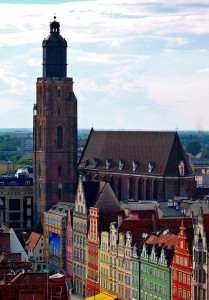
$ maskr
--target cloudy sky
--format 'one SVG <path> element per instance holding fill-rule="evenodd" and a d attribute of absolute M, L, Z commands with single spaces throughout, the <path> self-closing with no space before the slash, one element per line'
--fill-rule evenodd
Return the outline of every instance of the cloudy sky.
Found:
<path fill-rule="evenodd" d="M 78 100 L 78 128 L 88 128 L 92 126 L 96 129 L 132 129 L 169 130 L 180 129 L 209 130 L 209 0 L 203 0 L 97 0 L 93 1 L 41 0 L 0 0 L 0 9 L 0 128 L 22 127 L 27 128 L 32 127 L 32 109 L 36 99 L 35 90 L 36 78 L 42 76 L 42 41 L 49 33 L 49 24 L 55 13 L 61 25 L 61 34 L 68 42 L 68 76 L 74 78 L 74 91 Z"/>

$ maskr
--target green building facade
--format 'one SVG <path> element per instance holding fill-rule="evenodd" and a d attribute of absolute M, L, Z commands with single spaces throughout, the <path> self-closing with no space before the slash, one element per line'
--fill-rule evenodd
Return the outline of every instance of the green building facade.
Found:
<path fill-rule="evenodd" d="M 139 251 L 136 245 L 134 245 L 132 255 L 131 262 L 132 260 L 132 297 L 131 299 L 135 300 L 139 300 L 140 298 L 140 292 L 139 287 L 140 275 L 139 258 Z"/>
<path fill-rule="evenodd" d="M 156 245 L 148 245 L 144 244 L 141 255 L 140 260 L 140 291 L 141 299 L 146 300 L 171 300 L 171 271 L 169 265 L 169 259 L 167 258 L 166 249 L 164 246 L 161 251 Z"/>

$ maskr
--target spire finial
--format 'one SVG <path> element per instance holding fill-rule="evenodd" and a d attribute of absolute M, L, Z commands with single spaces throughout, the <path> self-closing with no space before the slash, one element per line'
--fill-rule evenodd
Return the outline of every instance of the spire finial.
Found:
<path fill-rule="evenodd" d="M 56 19 L 56 13 L 54 13 L 54 22 Z"/>

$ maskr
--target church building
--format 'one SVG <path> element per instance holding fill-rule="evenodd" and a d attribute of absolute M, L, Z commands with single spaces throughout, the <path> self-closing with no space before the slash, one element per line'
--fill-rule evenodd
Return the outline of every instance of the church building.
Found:
<path fill-rule="evenodd" d="M 95 181 L 100 180 L 109 182 L 118 200 L 134 199 L 135 200 L 155 200 L 166 201 L 175 197 L 182 197 L 195 198 L 195 179 L 189 164 L 177 132 L 127 131 L 96 131 L 92 129 L 89 136 L 78 165 L 79 173 L 83 176 L 85 181 Z"/>
<path fill-rule="evenodd" d="M 77 100 L 73 92 L 73 78 L 67 76 L 67 42 L 60 34 L 60 25 L 54 16 L 54 21 L 50 23 L 50 34 L 44 39 L 42 44 L 43 50 L 43 77 L 37 78 L 36 93 L 36 103 L 33 110 L 33 152 L 34 186 L 34 221 L 36 231 L 42 231 L 43 213 L 59 202 L 73 202 L 75 197 L 77 185 Z"/>

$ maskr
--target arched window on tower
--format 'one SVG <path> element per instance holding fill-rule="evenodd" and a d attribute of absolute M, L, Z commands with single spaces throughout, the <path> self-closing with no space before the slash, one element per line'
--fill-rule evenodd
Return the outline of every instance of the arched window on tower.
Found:
<path fill-rule="evenodd" d="M 42 128 L 40 124 L 39 129 L 39 148 L 43 147 L 42 146 Z"/>
<path fill-rule="evenodd" d="M 57 129 L 57 149 L 59 150 L 63 149 L 63 128 L 62 126 L 58 126 Z"/>

